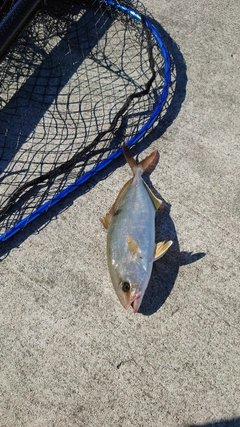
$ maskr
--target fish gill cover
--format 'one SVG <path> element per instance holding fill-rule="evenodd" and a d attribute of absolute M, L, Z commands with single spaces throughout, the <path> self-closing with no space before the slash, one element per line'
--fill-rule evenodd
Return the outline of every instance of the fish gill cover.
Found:
<path fill-rule="evenodd" d="M 157 119 L 163 117 L 171 100 L 171 89 L 175 83 L 171 80 L 170 60 L 160 35 L 152 25 L 142 5 L 137 1 L 92 0 L 67 2 L 58 0 L 33 1 L 25 0 L 5 0 L 0 7 L 0 35 L 7 28 L 8 34 L 12 23 L 10 46 L 3 46 L 0 64 L 0 240 L 5 240 L 105 166 L 121 153 L 121 144 L 126 140 L 129 145 L 138 141 L 153 125 Z"/>

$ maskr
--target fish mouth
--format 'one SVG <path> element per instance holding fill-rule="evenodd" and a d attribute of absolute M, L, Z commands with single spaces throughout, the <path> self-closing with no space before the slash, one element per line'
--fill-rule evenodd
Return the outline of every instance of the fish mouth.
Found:
<path fill-rule="evenodd" d="M 141 294 L 139 292 L 135 292 L 132 296 L 129 303 L 129 307 L 131 305 L 133 309 L 134 314 L 135 313 L 138 312 L 141 302 Z"/>

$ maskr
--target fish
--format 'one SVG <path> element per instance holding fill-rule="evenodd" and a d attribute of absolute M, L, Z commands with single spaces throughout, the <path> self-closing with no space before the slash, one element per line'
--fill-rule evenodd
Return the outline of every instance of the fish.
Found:
<path fill-rule="evenodd" d="M 116 293 L 123 307 L 127 309 L 132 306 L 134 313 L 138 312 L 140 306 L 151 276 L 153 263 L 164 255 L 172 244 L 172 240 L 155 243 L 155 213 L 162 206 L 162 201 L 157 198 L 150 189 L 142 177 L 144 173 L 153 171 L 159 159 L 159 152 L 156 150 L 140 162 L 137 162 L 132 155 L 128 146 L 124 143 L 122 147 L 123 154 L 133 173 L 133 177 L 125 183 L 108 213 L 100 219 L 103 225 L 107 230 L 107 257 L 108 267 L 112 283 Z"/>

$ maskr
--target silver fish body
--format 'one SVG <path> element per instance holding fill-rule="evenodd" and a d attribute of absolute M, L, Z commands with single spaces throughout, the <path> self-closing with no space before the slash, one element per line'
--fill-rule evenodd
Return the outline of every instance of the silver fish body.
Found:
<path fill-rule="evenodd" d="M 131 304 L 135 313 L 138 311 L 144 294 L 149 282 L 152 270 L 154 260 L 162 256 L 173 242 L 162 243 L 162 242 L 156 246 L 155 239 L 155 213 L 161 202 L 153 195 L 141 176 L 145 169 L 157 161 L 159 153 L 155 152 L 139 164 L 132 158 L 130 152 L 127 147 L 123 147 L 123 152 L 133 171 L 134 177 L 125 184 L 112 208 L 102 221 L 104 225 L 108 230 L 107 243 L 107 255 L 109 271 L 114 288 L 123 306 L 127 309 Z"/>
<path fill-rule="evenodd" d="M 137 174 L 119 202 L 116 212 L 113 216 L 108 232 L 107 243 L 107 255 L 109 272 L 117 294 L 122 293 L 121 289 L 122 283 L 131 283 L 131 297 L 129 301 L 127 293 L 123 293 L 122 300 L 126 298 L 125 307 L 133 303 L 135 311 L 140 304 L 148 284 L 151 274 L 155 250 L 155 228 L 154 224 L 155 212 L 155 208 L 151 199 L 147 191 L 140 174 Z"/>

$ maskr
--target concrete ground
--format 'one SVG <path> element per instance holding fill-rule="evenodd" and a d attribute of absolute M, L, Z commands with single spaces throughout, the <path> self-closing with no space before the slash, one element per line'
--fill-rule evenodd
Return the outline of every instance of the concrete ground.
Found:
<path fill-rule="evenodd" d="M 172 238 L 175 242 L 168 254 L 154 265 L 153 274 L 140 313 L 125 311 L 118 301 L 110 281 L 106 263 L 106 233 L 99 220 L 110 207 L 122 185 L 132 174 L 121 158 L 109 167 L 109 176 L 100 175 L 86 184 L 79 194 L 70 196 L 67 205 L 57 206 L 22 232 L 3 244 L 2 252 L 0 294 L 0 427 L 64 427 L 81 426 L 98 427 L 156 426 L 171 427 L 185 426 L 240 427 L 239 289 L 239 240 L 240 200 L 239 177 L 240 166 L 239 49 L 240 5 L 238 0 L 221 1 L 145 0 L 144 5 L 162 27 L 167 47 L 172 50 L 178 70 L 175 106 L 170 124 L 162 135 L 157 129 L 133 151 L 142 157 L 156 148 L 162 153 L 159 164 L 151 176 L 152 185 L 171 206 L 170 212 L 158 213 L 156 220 L 157 237 Z"/>

